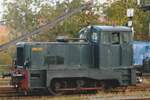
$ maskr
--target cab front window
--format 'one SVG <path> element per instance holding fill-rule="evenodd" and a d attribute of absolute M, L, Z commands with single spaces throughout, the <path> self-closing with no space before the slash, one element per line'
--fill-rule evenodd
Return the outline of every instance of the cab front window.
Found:
<path fill-rule="evenodd" d="M 98 40 L 98 34 L 95 32 L 93 32 L 91 38 L 92 36 L 92 40 L 93 42 L 97 42 Z"/>

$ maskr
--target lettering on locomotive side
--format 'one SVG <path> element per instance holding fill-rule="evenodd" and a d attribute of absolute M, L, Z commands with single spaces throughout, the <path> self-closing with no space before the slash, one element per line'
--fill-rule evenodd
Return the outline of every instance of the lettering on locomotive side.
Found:
<path fill-rule="evenodd" d="M 43 48 L 39 47 L 33 47 L 32 50 L 34 52 L 38 52 L 43 51 Z"/>

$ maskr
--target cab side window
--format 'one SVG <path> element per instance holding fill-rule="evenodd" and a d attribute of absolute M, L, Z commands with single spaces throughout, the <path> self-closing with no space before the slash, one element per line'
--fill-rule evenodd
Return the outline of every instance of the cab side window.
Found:
<path fill-rule="evenodd" d="M 112 33 L 112 44 L 120 44 L 120 33 L 116 32 Z"/>
<path fill-rule="evenodd" d="M 110 32 L 101 32 L 101 43 L 104 44 L 110 44 Z"/>
<path fill-rule="evenodd" d="M 126 33 L 121 34 L 121 40 L 122 44 L 129 43 L 131 40 L 131 33 L 130 33 L 124 32 Z"/>

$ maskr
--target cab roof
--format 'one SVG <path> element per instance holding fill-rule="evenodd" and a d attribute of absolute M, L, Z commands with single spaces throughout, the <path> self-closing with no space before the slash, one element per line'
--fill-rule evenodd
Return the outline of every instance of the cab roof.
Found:
<path fill-rule="evenodd" d="M 97 25 L 93 25 L 92 27 L 98 30 L 103 31 L 132 31 L 131 28 L 124 26 L 103 26 Z"/>

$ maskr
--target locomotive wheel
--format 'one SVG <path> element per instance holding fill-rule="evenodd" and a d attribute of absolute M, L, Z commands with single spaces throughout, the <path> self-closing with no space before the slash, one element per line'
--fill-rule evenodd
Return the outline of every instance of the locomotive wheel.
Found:
<path fill-rule="evenodd" d="M 54 81 L 53 80 L 48 88 L 48 91 L 53 95 L 62 95 L 63 93 L 63 91 L 59 91 L 59 88 L 60 90 L 62 85 L 61 82 Z"/>

